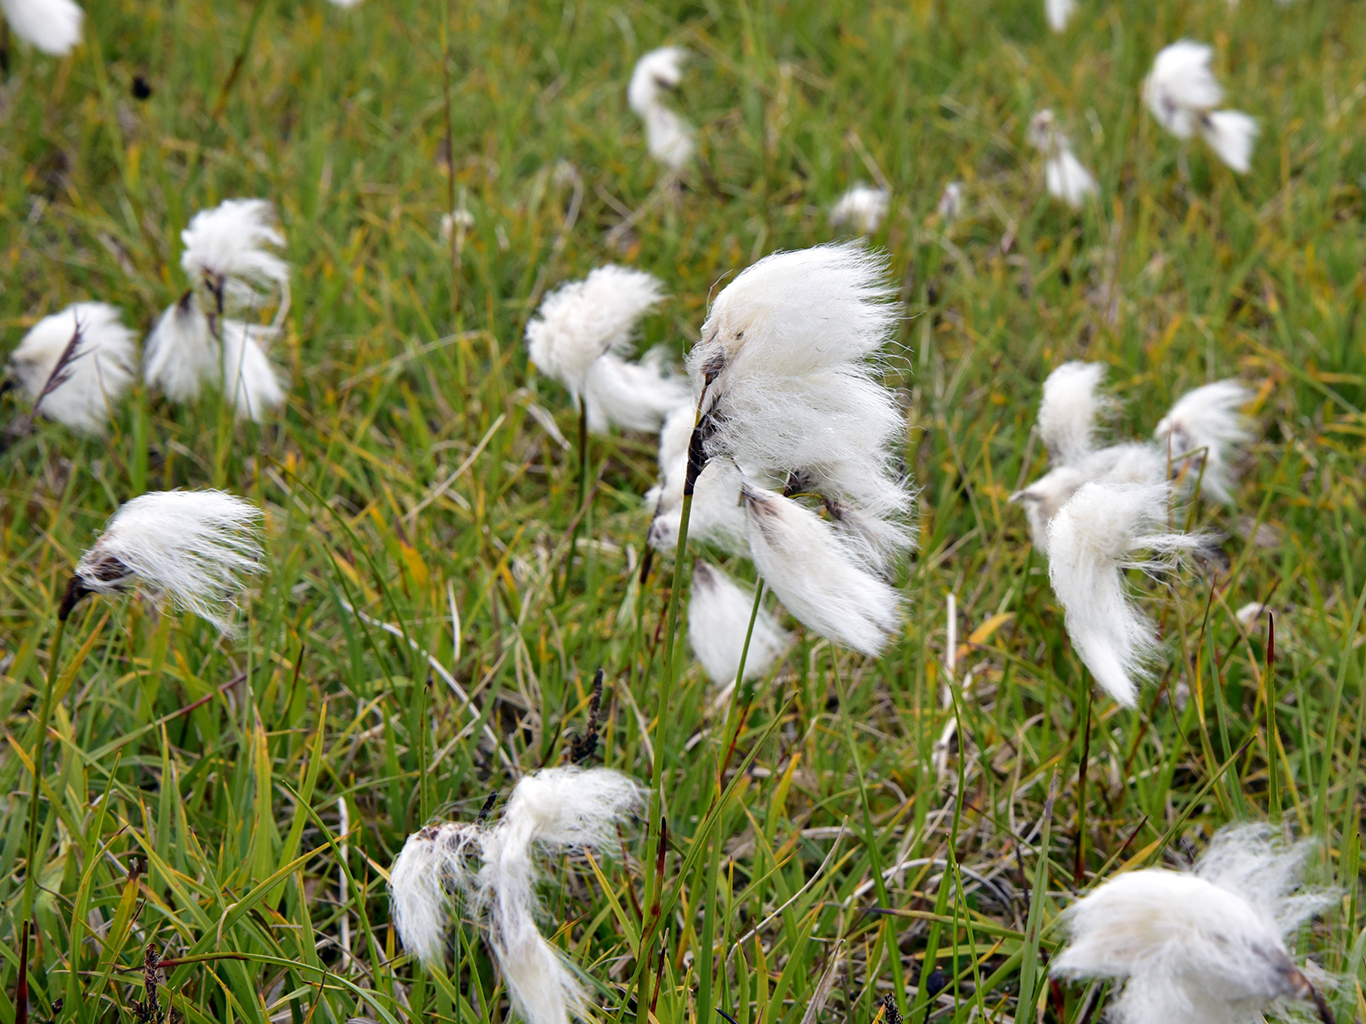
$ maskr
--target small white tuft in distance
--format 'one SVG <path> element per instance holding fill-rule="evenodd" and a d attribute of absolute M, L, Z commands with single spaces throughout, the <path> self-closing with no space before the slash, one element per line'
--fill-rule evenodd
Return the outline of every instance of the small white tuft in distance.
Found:
<path fill-rule="evenodd" d="M 887 214 L 890 203 L 890 196 L 886 190 L 859 183 L 843 193 L 832 207 L 829 216 L 830 224 L 836 228 L 847 226 L 858 234 L 870 235 L 876 232 Z"/>
<path fill-rule="evenodd" d="M 1108 370 L 1104 363 L 1072 361 L 1056 367 L 1044 382 L 1037 420 L 1039 433 L 1054 465 L 1076 463 L 1094 451 L 1097 422 L 1101 415 L 1113 407 L 1113 401 L 1097 392 Z"/>

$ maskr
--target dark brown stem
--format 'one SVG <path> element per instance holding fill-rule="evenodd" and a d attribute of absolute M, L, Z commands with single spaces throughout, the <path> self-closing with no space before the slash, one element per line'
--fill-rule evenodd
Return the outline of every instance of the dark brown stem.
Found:
<path fill-rule="evenodd" d="M 73 575 L 69 580 L 61 603 L 58 610 L 58 619 L 63 622 L 67 621 L 73 609 L 79 601 L 92 592 L 81 580 L 79 576 Z"/>

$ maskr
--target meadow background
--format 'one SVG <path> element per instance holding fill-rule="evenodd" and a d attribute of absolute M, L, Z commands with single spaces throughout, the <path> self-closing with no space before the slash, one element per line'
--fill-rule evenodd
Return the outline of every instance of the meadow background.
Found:
<path fill-rule="evenodd" d="M 1366 6 L 1342 0 L 1085 1 L 1067 32 L 1055 37 L 1032 2 L 450 3 L 368 0 L 348 11 L 317 0 L 89 3 L 83 47 L 60 61 L 11 45 L 0 93 L 0 348 L 70 301 L 109 300 L 143 333 L 184 288 L 177 235 L 196 211 L 233 196 L 264 196 L 278 205 L 295 271 L 287 337 L 275 352 L 292 377 L 288 410 L 271 425 L 236 425 L 212 397 L 186 408 L 137 392 L 103 442 L 49 424 L 5 455 L 0 490 L 0 794 L 0 1017 L 12 1019 L 31 745 L 57 599 L 74 562 L 118 503 L 151 488 L 222 486 L 266 505 L 270 570 L 251 594 L 238 640 L 133 599 L 83 602 L 68 628 L 46 770 L 32 1020 L 133 1021 L 144 945 L 174 956 L 238 954 L 172 968 L 163 1000 L 186 1022 L 502 1021 L 507 1005 L 472 925 L 463 926 L 450 974 L 425 974 L 403 954 L 389 923 L 385 873 L 406 835 L 437 814 L 467 818 L 583 730 L 594 671 L 606 674 L 601 763 L 648 780 L 653 751 L 666 758 L 665 932 L 639 973 L 644 843 L 623 832 L 624 864 L 564 862 L 544 898 L 562 944 L 587 968 L 605 1020 L 634 1018 L 637 972 L 660 1022 L 712 1021 L 719 1006 L 742 1024 L 873 1020 L 886 992 L 919 1021 L 1096 1020 L 1098 990 L 1044 979 L 1068 895 L 1128 864 L 1181 863 L 1226 821 L 1265 818 L 1322 841 L 1309 872 L 1342 898 L 1298 943 L 1343 980 L 1331 997 L 1341 1020 L 1364 1014 L 1360 844 L 1366 501 Z M 642 339 L 686 351 L 715 285 L 767 252 L 830 240 L 825 209 L 850 183 L 884 177 L 893 208 L 873 242 L 888 250 L 907 313 L 890 371 L 904 389 L 921 526 L 904 635 L 873 662 L 803 635 L 731 738 L 692 665 L 660 715 L 661 631 L 670 561 L 638 587 L 656 439 L 623 435 L 591 442 L 592 497 L 573 565 L 566 560 L 578 506 L 575 415 L 560 387 L 528 372 L 521 331 L 547 287 L 613 260 L 658 274 L 671 294 Z M 1222 557 L 1147 589 L 1168 653 L 1134 713 L 1091 691 L 1011 493 L 1045 464 L 1030 430 L 1043 376 L 1070 357 L 1105 361 L 1121 405 L 1113 436 L 1143 437 L 1182 390 L 1231 375 L 1253 386 L 1260 438 L 1244 459 L 1236 509 L 1197 505 L 1193 525 L 1223 532 Z M 1212 43 L 1230 102 L 1262 121 L 1251 174 L 1241 178 L 1159 131 L 1137 94 L 1155 51 L 1183 36 Z M 700 127 L 701 166 L 665 190 L 624 93 L 636 57 L 669 42 L 695 54 L 674 107 Z M 1076 215 L 1047 198 L 1023 129 L 1050 105 L 1100 182 L 1100 199 Z M 1269 671 L 1264 623 L 1245 630 L 1232 612 L 1261 599 L 1277 613 L 1274 670 Z M 963 215 L 947 224 L 934 210 L 948 181 L 964 182 Z M 454 205 L 473 219 L 453 253 L 438 224 Z"/>

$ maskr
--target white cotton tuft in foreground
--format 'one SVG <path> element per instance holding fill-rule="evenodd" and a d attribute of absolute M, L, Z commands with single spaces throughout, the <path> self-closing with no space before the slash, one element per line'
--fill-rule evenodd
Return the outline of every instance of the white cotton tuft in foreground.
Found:
<path fill-rule="evenodd" d="M 65 56 L 81 41 L 84 12 L 73 0 L 0 0 L 0 6 L 12 30 L 19 39 L 52 56 Z"/>
<path fill-rule="evenodd" d="M 103 434 L 114 405 L 121 400 L 133 380 L 136 357 L 132 332 L 121 322 L 119 311 L 104 303 L 84 302 L 42 319 L 28 332 L 9 357 L 7 369 L 21 385 L 31 401 L 38 403 L 34 411 L 83 434 Z M 76 341 L 72 353 L 63 366 L 57 368 L 74 337 Z"/>
<path fill-rule="evenodd" d="M 877 231 L 889 209 L 890 197 L 886 190 L 863 184 L 857 184 L 841 195 L 830 211 L 829 220 L 833 227 L 849 227 L 859 234 L 870 235 Z"/>
<path fill-rule="evenodd" d="M 1209 66 L 1212 55 L 1211 47 L 1188 40 L 1181 40 L 1164 48 L 1156 56 L 1153 67 L 1142 86 L 1143 98 L 1152 114 L 1165 129 L 1178 138 L 1189 139 L 1198 133 L 1222 161 L 1237 173 L 1246 173 L 1249 169 L 1252 146 L 1259 131 L 1256 120 L 1241 111 L 1215 109 L 1223 100 L 1223 91 Z"/>
<path fill-rule="evenodd" d="M 1112 400 L 1097 393 L 1107 370 L 1105 363 L 1072 361 L 1056 367 L 1044 382 L 1037 420 L 1039 433 L 1053 464 L 1075 463 L 1090 454 L 1095 448 L 1095 433 L 1099 416 L 1113 406 Z"/>
<path fill-rule="evenodd" d="M 1045 15 L 1050 28 L 1057 33 L 1063 32 L 1077 8 L 1077 0 L 1045 0 Z"/>
<path fill-rule="evenodd" d="M 1176 554 L 1199 546 L 1200 537 L 1169 532 L 1165 526 L 1171 489 L 1169 483 L 1115 483 L 1094 481 L 1083 484 L 1048 523 L 1047 545 L 1051 586 L 1064 610 L 1066 630 L 1081 659 L 1099 684 L 1120 703 L 1133 708 L 1137 703 L 1137 682 L 1149 676 L 1147 665 L 1158 647 L 1155 625 L 1140 612 L 1129 595 L 1124 570 L 1135 567 L 1150 573 L 1173 567 Z M 1155 556 L 1145 560 L 1136 557 L 1145 550 Z"/>
<path fill-rule="evenodd" d="M 628 104 L 641 118 L 646 127 L 648 148 L 652 156 L 673 170 L 678 171 L 690 161 L 695 150 L 692 127 L 664 104 L 664 95 L 679 85 L 682 79 L 682 67 L 688 56 L 686 49 L 675 47 L 665 47 L 645 53 L 636 63 L 628 89 Z"/>
<path fill-rule="evenodd" d="M 695 564 L 687 614 L 690 644 L 709 679 L 719 687 L 735 682 L 753 608 L 754 591 L 737 583 L 720 569 L 699 559 Z M 781 628 L 771 613 L 761 606 L 755 619 L 745 663 L 744 678 L 748 680 L 763 677 L 790 643 L 792 637 Z"/>
<path fill-rule="evenodd" d="M 282 305 L 288 303 L 289 269 L 287 262 L 270 250 L 284 245 L 284 237 L 276 225 L 274 209 L 268 201 L 261 199 L 228 199 L 216 207 L 198 212 L 181 235 L 184 248 L 181 259 L 182 268 L 196 286 L 203 286 L 210 295 L 206 312 L 220 315 L 226 312 L 252 312 L 273 299 L 272 289 L 280 290 Z"/>
<path fill-rule="evenodd" d="M 409 837 L 390 874 L 395 925 L 406 948 L 428 965 L 440 961 L 455 902 L 464 897 L 477 914 L 505 981 L 514 1011 L 530 1024 L 569 1024 L 571 1015 L 582 1017 L 590 1002 L 561 953 L 546 940 L 535 923 L 541 909 L 535 890 L 541 877 L 536 854 L 590 848 L 600 857 L 610 857 L 616 844 L 615 826 L 642 807 L 643 789 L 631 779 L 609 769 L 547 768 L 523 778 L 514 789 L 502 819 L 495 826 L 445 824 L 425 828 Z"/>
<path fill-rule="evenodd" d="M 219 490 L 151 492 L 125 502 L 109 521 L 97 542 L 83 554 L 73 574 L 83 593 L 120 593 L 139 586 L 159 600 L 169 600 L 176 610 L 191 611 L 230 636 L 234 630 L 230 617 L 245 577 L 263 572 L 260 536 L 263 514 L 256 505 Z"/>
<path fill-rule="evenodd" d="M 741 489 L 752 559 L 760 575 L 789 612 L 813 631 L 870 656 L 877 656 L 901 629 L 901 595 L 862 560 L 858 548 L 814 512 L 774 492 L 745 485 Z"/>
<path fill-rule="evenodd" d="M 718 295 L 687 362 L 696 390 L 702 391 L 707 458 L 728 460 L 782 478 L 795 473 L 824 498 L 848 502 L 870 515 L 905 519 L 913 500 L 897 455 L 905 429 L 904 416 L 894 394 L 876 379 L 874 358 L 889 339 L 899 316 L 886 283 L 886 259 L 855 242 L 774 254 L 747 268 Z"/>
<path fill-rule="evenodd" d="M 1174 470 L 1186 462 L 1191 479 L 1201 475 L 1201 493 L 1212 500 L 1224 503 L 1231 503 L 1232 469 L 1228 462 L 1230 449 L 1249 441 L 1252 436 L 1249 420 L 1238 409 L 1252 399 L 1252 392 L 1236 381 L 1226 380 L 1194 389 L 1181 397 L 1157 426 L 1154 436 L 1173 461 Z"/>
<path fill-rule="evenodd" d="M 1219 832 L 1191 872 L 1155 868 L 1121 874 L 1067 908 L 1064 917 L 1071 939 L 1051 963 L 1052 974 L 1071 979 L 1112 979 L 1124 983 L 1106 1014 L 1116 1024 L 1256 1024 L 1279 1000 L 1311 1000 L 1323 1007 L 1319 994 L 1292 959 L 1285 941 L 1300 925 L 1333 903 L 1332 895 L 1321 892 L 1298 892 L 1303 865 L 1314 846 L 1309 840 L 1288 847 L 1272 840 L 1265 825 L 1230 827 Z"/>
<path fill-rule="evenodd" d="M 663 369 L 664 352 L 649 352 L 639 364 L 627 361 L 633 350 L 632 334 L 639 319 L 664 297 L 659 280 L 647 273 L 611 264 L 594 269 L 585 279 L 564 284 L 544 300 L 536 317 L 528 323 L 526 333 L 529 355 L 537 368 L 567 387 L 576 404 L 583 403 L 590 430 L 604 433 L 613 423 L 634 430 L 658 430 L 668 412 L 688 398 L 686 382 Z"/>
<path fill-rule="evenodd" d="M 1042 110 L 1032 119 L 1028 134 L 1029 140 L 1045 157 L 1045 185 L 1049 194 L 1075 209 L 1080 209 L 1088 198 L 1097 193 L 1097 185 L 1093 176 L 1072 152 L 1067 137 L 1056 125 L 1054 116 L 1050 110 Z"/>

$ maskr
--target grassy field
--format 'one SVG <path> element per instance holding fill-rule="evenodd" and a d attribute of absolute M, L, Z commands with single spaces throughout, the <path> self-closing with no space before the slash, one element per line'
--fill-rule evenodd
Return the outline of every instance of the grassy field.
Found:
<path fill-rule="evenodd" d="M 13 1018 L 32 750 L 57 601 L 73 564 L 118 503 L 149 489 L 218 486 L 265 505 L 270 569 L 250 595 L 238 640 L 135 599 L 83 602 L 68 626 L 45 770 L 31 1020 L 134 1021 L 146 944 L 171 957 L 234 953 L 170 968 L 162 1000 L 185 1022 L 502 1021 L 508 1003 L 474 926 L 465 924 L 449 974 L 419 970 L 390 928 L 385 873 L 407 834 L 440 814 L 468 819 L 527 770 L 559 762 L 601 666 L 607 679 L 601 763 L 646 780 L 661 755 L 668 825 L 662 930 L 639 965 L 647 842 L 624 832 L 625 864 L 564 863 L 544 901 L 608 1020 L 635 1019 L 638 973 L 660 1022 L 711 1022 L 718 1006 L 743 1024 L 873 1020 L 887 992 L 914 1021 L 1096 1020 L 1098 990 L 1045 979 L 1067 898 L 1123 866 L 1184 862 L 1226 821 L 1270 820 L 1321 841 L 1309 875 L 1342 898 L 1298 943 L 1341 982 L 1331 996 L 1341 1021 L 1364 1015 L 1360 842 L 1366 580 L 1366 7 L 1343 0 L 1084 3 L 1067 33 L 1049 33 L 1040 3 L 932 2 L 442 4 L 371 0 L 350 11 L 316 0 L 89 2 L 84 46 L 64 60 L 12 45 L 0 92 L 0 346 L 7 352 L 36 319 L 83 298 L 114 302 L 141 332 L 183 291 L 178 234 L 196 210 L 239 195 L 277 203 L 295 270 L 287 337 L 276 351 L 292 377 L 288 410 L 275 423 L 235 426 L 213 397 L 186 408 L 137 392 L 103 442 L 48 424 L 5 455 L 0 492 L 0 794 L 0 1002 Z M 685 352 L 716 284 L 766 253 L 831 239 L 824 209 L 854 181 L 890 182 L 893 209 L 873 242 L 888 251 L 907 311 L 891 373 L 904 388 L 921 527 L 904 634 L 875 662 L 803 634 L 739 723 L 708 711 L 708 684 L 693 664 L 660 706 L 668 564 L 638 589 L 656 439 L 625 435 L 591 441 L 592 496 L 572 565 L 569 541 L 579 510 L 576 416 L 561 388 L 529 371 L 521 332 L 547 287 L 613 260 L 658 274 L 671 294 L 643 338 Z M 1046 464 L 1031 430 L 1042 377 L 1068 358 L 1104 360 L 1121 406 L 1113 436 L 1143 437 L 1185 388 L 1234 375 L 1255 389 L 1260 438 L 1243 462 L 1237 509 L 1197 504 L 1194 525 L 1222 531 L 1224 559 L 1146 589 L 1167 647 L 1136 713 L 1093 693 L 1011 493 Z M 1183 35 L 1211 43 L 1232 104 L 1257 116 L 1264 130 L 1245 178 L 1163 134 L 1137 96 L 1154 52 Z M 698 127 L 703 164 L 666 189 L 624 97 L 636 57 L 668 42 L 695 54 L 676 105 Z M 1050 200 L 1023 130 L 1049 105 L 1100 182 L 1100 199 L 1078 215 Z M 1278 610 L 1273 672 L 1263 629 L 1243 630 L 1232 612 L 1257 599 Z M 934 211 L 944 185 L 964 182 L 964 215 L 947 225 Z M 474 218 L 454 255 L 438 225 L 453 205 Z"/>

